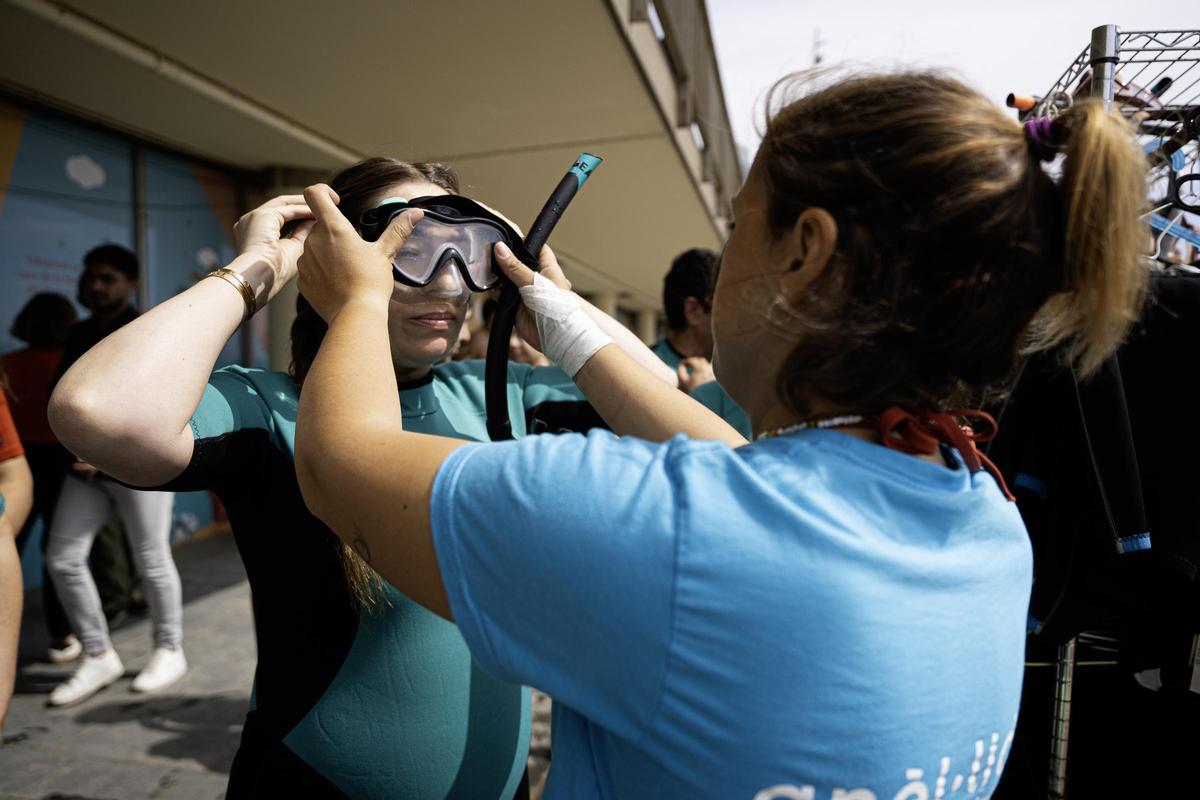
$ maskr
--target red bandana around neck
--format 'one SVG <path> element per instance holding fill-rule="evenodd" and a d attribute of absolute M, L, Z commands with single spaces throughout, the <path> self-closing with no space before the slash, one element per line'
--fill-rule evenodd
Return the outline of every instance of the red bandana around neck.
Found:
<path fill-rule="evenodd" d="M 976 447 L 976 442 L 987 442 L 995 436 L 998 424 L 991 415 L 976 409 L 954 409 L 943 411 L 912 411 L 893 405 L 877 417 L 876 424 L 883 445 L 898 451 L 915 455 L 931 455 L 937 453 L 939 444 L 946 444 L 956 449 L 972 473 L 984 468 L 991 474 L 1008 500 L 1013 502 L 1015 498 L 1008 488 L 998 468 Z M 981 423 L 982 430 L 960 424 L 959 418 Z"/>

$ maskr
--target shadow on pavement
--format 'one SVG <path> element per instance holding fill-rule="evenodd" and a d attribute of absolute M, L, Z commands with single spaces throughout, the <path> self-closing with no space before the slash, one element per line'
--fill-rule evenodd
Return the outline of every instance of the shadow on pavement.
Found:
<path fill-rule="evenodd" d="M 149 731 L 169 734 L 170 738 L 159 740 L 146 750 L 146 754 L 179 760 L 193 760 L 212 772 L 227 774 L 239 741 L 247 704 L 246 696 L 226 695 L 179 695 L 146 700 L 117 702 L 89 710 L 75 719 L 80 724 L 123 724 L 136 721 Z"/>

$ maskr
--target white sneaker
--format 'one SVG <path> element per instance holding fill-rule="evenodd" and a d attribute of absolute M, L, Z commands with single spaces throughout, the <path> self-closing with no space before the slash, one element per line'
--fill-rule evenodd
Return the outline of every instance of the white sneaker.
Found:
<path fill-rule="evenodd" d="M 146 667 L 136 676 L 131 685 L 131 691 L 143 693 L 155 692 L 164 689 L 177 681 L 187 672 L 188 666 L 182 650 L 163 647 L 157 647 L 152 655 Z"/>
<path fill-rule="evenodd" d="M 50 646 L 47 652 L 47 656 L 49 663 L 58 664 L 68 663 L 77 659 L 83 652 L 82 646 L 79 640 L 72 635 L 67 638 L 61 648 Z"/>
<path fill-rule="evenodd" d="M 71 678 L 58 686 L 50 693 L 47 703 L 51 706 L 65 706 L 81 702 L 117 680 L 124 674 L 124 665 L 112 646 L 101 656 L 85 656 Z"/>

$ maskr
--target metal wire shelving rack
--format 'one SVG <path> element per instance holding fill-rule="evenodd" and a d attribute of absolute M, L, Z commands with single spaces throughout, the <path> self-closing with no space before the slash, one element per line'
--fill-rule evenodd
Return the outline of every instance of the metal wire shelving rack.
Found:
<path fill-rule="evenodd" d="M 1123 31 L 1113 24 L 1094 28 L 1091 40 L 1043 96 L 1028 100 L 1020 118 L 1055 117 L 1071 106 L 1076 99 L 1086 96 L 1099 97 L 1134 123 L 1148 163 L 1147 183 L 1150 206 L 1145 218 L 1155 232 L 1155 256 L 1167 261 L 1177 241 L 1185 242 L 1200 251 L 1200 30 L 1146 31 Z"/>
<path fill-rule="evenodd" d="M 1143 216 L 1154 233 L 1154 258 L 1175 267 L 1200 272 L 1186 263 L 1200 257 L 1200 30 L 1122 31 L 1115 24 L 1093 28 L 1090 42 L 1042 96 L 1026 98 L 1009 95 L 1008 104 L 1019 109 L 1021 120 L 1058 116 L 1083 97 L 1096 97 L 1131 121 L 1147 161 L 1148 210 Z M 1057 800 L 1067 798 L 1067 751 L 1070 729 L 1072 686 L 1080 645 L 1089 646 L 1089 633 L 1083 633 L 1058 647 L 1048 797 Z M 1192 644 L 1192 689 L 1200 692 L 1200 635 Z M 1179 246 L 1192 248 L 1191 259 L 1177 257 Z"/>

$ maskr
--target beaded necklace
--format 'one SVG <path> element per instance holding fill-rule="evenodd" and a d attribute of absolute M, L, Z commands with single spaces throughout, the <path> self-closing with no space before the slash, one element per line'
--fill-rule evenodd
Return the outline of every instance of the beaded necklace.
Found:
<path fill-rule="evenodd" d="M 827 429 L 868 425 L 874 426 L 875 422 L 874 418 L 859 414 L 839 414 L 813 417 L 791 425 L 778 427 L 760 433 L 755 436 L 756 441 L 811 429 Z"/>
<path fill-rule="evenodd" d="M 876 428 L 884 446 L 904 453 L 930 455 L 936 453 L 940 445 L 947 445 L 954 448 L 972 472 L 986 470 L 993 476 L 1006 498 L 1011 501 L 1015 499 L 1006 485 L 999 469 L 977 448 L 976 443 L 989 441 L 996 433 L 996 422 L 988 413 L 975 409 L 929 410 L 913 411 L 892 405 L 877 417 L 855 414 L 841 414 L 812 417 L 795 424 L 764 431 L 755 437 L 756 441 L 810 429 L 868 426 Z M 983 424 L 984 430 L 979 432 L 959 420 L 974 420 Z"/>

